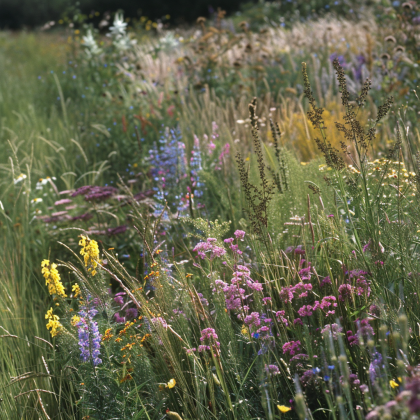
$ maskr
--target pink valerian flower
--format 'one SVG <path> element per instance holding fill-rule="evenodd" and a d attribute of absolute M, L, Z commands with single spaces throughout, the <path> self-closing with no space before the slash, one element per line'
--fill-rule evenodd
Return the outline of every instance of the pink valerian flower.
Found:
<path fill-rule="evenodd" d="M 297 294 L 299 298 L 304 298 L 308 297 L 308 292 L 312 291 L 313 287 L 312 284 L 308 283 L 307 284 L 300 282 L 302 283 L 299 283 L 294 286 L 286 286 L 281 289 L 280 293 L 280 297 L 284 303 L 291 303 L 293 299 L 295 294 Z"/>
<path fill-rule="evenodd" d="M 154 317 L 156 318 L 152 318 L 151 321 L 154 326 L 160 325 L 164 328 L 166 329 L 168 326 L 168 325 L 164 319 L 160 317 Z"/>
<path fill-rule="evenodd" d="M 214 238 L 208 238 L 206 242 L 200 242 L 194 247 L 193 251 L 196 251 L 198 255 L 199 256 L 203 259 L 207 258 L 205 257 L 208 252 L 210 255 L 209 259 L 212 260 L 216 257 L 220 257 L 224 255 L 227 251 L 222 247 L 220 247 L 215 244 L 217 240 Z"/>
<path fill-rule="evenodd" d="M 251 279 L 247 280 L 246 279 L 246 283 L 249 288 L 253 290 L 258 292 L 262 292 L 263 290 L 263 285 L 260 283 Z"/>
<path fill-rule="evenodd" d="M 230 144 L 228 143 L 226 143 L 223 147 L 221 152 L 219 156 L 219 161 L 218 165 L 216 165 L 215 169 L 217 170 L 221 170 L 223 165 L 225 156 L 229 155 L 230 151 Z"/>
<path fill-rule="evenodd" d="M 297 255 L 305 255 L 305 250 L 304 250 L 302 245 L 298 245 L 294 250 L 294 253 Z"/>
<path fill-rule="evenodd" d="M 335 296 L 324 296 L 319 306 L 321 310 L 324 310 L 331 307 L 337 307 L 336 298 Z"/>
<path fill-rule="evenodd" d="M 301 317 L 308 316 L 312 316 L 314 308 L 310 305 L 303 305 L 298 311 L 298 313 Z"/>
<path fill-rule="evenodd" d="M 264 367 L 264 369 L 268 375 L 269 376 L 274 376 L 280 374 L 280 371 L 277 365 L 267 365 L 267 363 Z"/>
<path fill-rule="evenodd" d="M 263 299 L 262 297 L 263 304 L 266 305 L 273 300 L 272 299 L 271 297 L 264 297 Z"/>
<path fill-rule="evenodd" d="M 259 334 L 264 333 L 270 331 L 270 328 L 267 326 L 263 326 L 261 327 L 257 330 L 257 334 L 258 332 Z"/>
<path fill-rule="evenodd" d="M 335 323 L 333 324 L 327 324 L 321 331 L 321 335 L 322 335 L 324 339 L 330 336 L 332 336 L 333 339 L 336 340 L 338 339 L 338 336 L 343 330 L 344 329 L 337 324 Z"/>
<path fill-rule="evenodd" d="M 301 319 L 299 318 L 295 318 L 293 322 L 294 325 L 299 325 L 303 326 L 303 323 Z"/>
<path fill-rule="evenodd" d="M 349 284 L 343 284 L 339 286 L 338 291 L 339 294 L 338 299 L 343 302 L 347 301 L 351 299 L 353 293 L 353 289 L 351 285 Z"/>
<path fill-rule="evenodd" d="M 366 245 L 363 246 L 363 253 L 364 253 L 369 249 L 371 244 L 371 241 L 370 238 Z"/>
<path fill-rule="evenodd" d="M 200 341 L 209 340 L 213 340 L 211 339 L 217 340 L 218 338 L 218 336 L 213 328 L 207 328 L 203 330 L 202 329 L 201 334 Z"/>
<path fill-rule="evenodd" d="M 370 285 L 370 283 L 362 276 L 356 279 L 356 281 L 355 290 L 358 296 L 366 295 L 368 298 L 370 295 L 371 290 Z"/>
<path fill-rule="evenodd" d="M 251 314 L 246 316 L 244 320 L 244 322 L 247 326 L 251 327 L 253 326 L 257 328 L 259 327 L 261 323 L 260 316 L 258 312 L 252 312 Z"/>
<path fill-rule="evenodd" d="M 253 280 L 250 276 L 250 272 L 249 268 L 243 265 L 237 265 L 237 271 L 233 273 L 234 277 L 232 281 L 238 282 L 238 277 L 243 279 L 248 287 L 253 290 L 258 292 L 262 292 L 263 290 L 263 286 L 262 284 L 258 282 Z"/>
<path fill-rule="evenodd" d="M 279 294 L 280 295 L 280 299 L 285 303 L 291 303 L 293 299 L 294 295 L 293 294 L 293 287 L 291 286 L 285 286 L 284 288 L 283 286 Z"/>
<path fill-rule="evenodd" d="M 198 348 L 198 352 L 204 352 L 208 350 L 210 350 L 210 346 L 206 345 L 199 345 Z"/>
<path fill-rule="evenodd" d="M 229 244 L 233 243 L 235 239 L 233 238 L 226 238 L 228 239 L 224 239 L 224 242 L 228 244 Z"/>
<path fill-rule="evenodd" d="M 369 308 L 369 314 L 373 315 L 371 316 L 379 317 L 381 313 L 380 307 L 374 304 L 372 304 Z"/>
<path fill-rule="evenodd" d="M 357 323 L 358 329 L 357 334 L 359 338 L 359 340 L 362 339 L 365 344 L 366 344 L 368 340 L 371 336 L 375 335 L 374 331 L 372 327 L 369 323 L 369 319 L 365 319 L 359 320 L 359 319 L 355 321 Z"/>
<path fill-rule="evenodd" d="M 275 315 L 278 322 L 284 323 L 286 327 L 287 326 L 289 325 L 288 320 L 284 317 L 285 315 L 285 311 L 283 310 L 279 311 L 277 311 Z"/>
<path fill-rule="evenodd" d="M 357 335 L 353 335 L 353 332 L 350 330 L 346 333 L 350 346 L 359 345 L 359 340 Z"/>
<path fill-rule="evenodd" d="M 245 232 L 241 230 L 236 230 L 234 233 L 235 237 L 240 240 L 243 241 L 245 236 Z"/>
<path fill-rule="evenodd" d="M 329 276 L 326 276 L 320 283 L 320 287 L 323 287 L 327 285 L 331 285 L 332 284 L 331 280 Z"/>
<path fill-rule="evenodd" d="M 225 295 L 226 309 L 231 310 L 236 310 L 241 308 L 242 300 L 245 293 L 245 289 L 241 288 L 234 284 L 228 285 L 226 283 L 226 286 L 222 288 Z"/>
<path fill-rule="evenodd" d="M 240 247 L 236 244 L 230 244 L 230 248 L 233 252 L 233 253 L 238 255 L 242 255 L 244 253 L 238 248 Z"/>
<path fill-rule="evenodd" d="M 311 262 L 310 264 L 309 262 L 308 267 L 301 269 L 298 273 L 302 281 L 308 281 L 310 280 L 312 275 L 311 270 Z"/>
<path fill-rule="evenodd" d="M 291 342 L 286 342 L 282 347 L 283 353 L 286 354 L 290 354 L 288 355 L 293 356 L 302 349 L 300 349 L 301 342 L 299 341 L 289 341 Z"/>
<path fill-rule="evenodd" d="M 186 350 L 186 354 L 189 355 L 196 351 L 198 350 L 196 348 L 192 348 L 188 349 L 184 348 Z"/>
<path fill-rule="evenodd" d="M 208 344 L 204 343 L 198 347 L 198 351 L 201 352 L 208 350 L 210 350 L 212 346 L 216 346 L 218 348 L 220 347 L 220 343 L 216 340 L 218 340 L 218 336 L 213 328 L 207 328 L 203 330 L 202 329 L 201 334 L 200 341 L 210 343 Z"/>

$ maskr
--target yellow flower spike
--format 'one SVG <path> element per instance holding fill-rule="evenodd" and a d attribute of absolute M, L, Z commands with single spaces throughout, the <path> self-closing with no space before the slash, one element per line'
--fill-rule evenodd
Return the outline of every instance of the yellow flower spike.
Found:
<path fill-rule="evenodd" d="M 45 279 L 50 295 L 56 295 L 62 297 L 67 297 L 64 287 L 61 281 L 61 278 L 58 272 L 56 263 L 52 263 L 48 260 L 43 260 L 41 263 L 41 269 L 42 274 Z"/>
<path fill-rule="evenodd" d="M 175 379 L 171 379 L 167 384 L 166 386 L 170 389 L 174 388 L 176 384 L 176 383 Z"/>
<path fill-rule="evenodd" d="M 96 269 L 98 265 L 99 261 L 99 252 L 98 243 L 94 240 L 89 239 L 81 234 L 81 238 L 79 244 L 82 248 L 79 253 L 84 257 L 84 261 L 85 265 L 88 269 L 92 276 L 95 276 L 97 273 Z"/>
<path fill-rule="evenodd" d="M 390 385 L 393 389 L 399 386 L 399 385 L 396 381 L 392 380 L 390 380 L 389 383 Z"/>
<path fill-rule="evenodd" d="M 52 337 L 54 337 L 61 331 L 62 327 L 61 323 L 57 320 L 61 319 L 56 315 L 53 314 L 53 310 L 51 307 L 47 312 L 44 318 L 48 320 L 48 322 L 46 326 L 49 331 L 51 329 L 50 333 Z"/>
<path fill-rule="evenodd" d="M 80 321 L 80 317 L 78 315 L 74 315 L 71 320 L 71 324 L 72 326 L 76 326 L 79 321 Z"/>
<path fill-rule="evenodd" d="M 288 412 L 291 411 L 291 408 L 283 405 L 277 405 L 277 407 L 282 414 L 283 412 L 283 414 Z"/>

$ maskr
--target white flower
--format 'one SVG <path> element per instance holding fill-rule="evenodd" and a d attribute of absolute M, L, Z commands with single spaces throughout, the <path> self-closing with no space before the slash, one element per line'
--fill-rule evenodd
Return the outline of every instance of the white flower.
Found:
<path fill-rule="evenodd" d="M 19 183 L 28 177 L 26 176 L 28 175 L 22 174 L 21 174 L 14 180 L 14 184 L 18 184 Z"/>
<path fill-rule="evenodd" d="M 35 198 L 31 200 L 32 205 L 33 204 L 37 204 L 43 201 L 43 199 L 41 198 Z"/>
<path fill-rule="evenodd" d="M 113 26 L 110 27 L 110 32 L 109 36 L 116 37 L 121 37 L 125 35 L 125 32 L 127 24 L 123 19 L 123 15 L 117 13 L 114 18 Z"/>
<path fill-rule="evenodd" d="M 89 57 L 91 57 L 95 55 L 98 55 L 102 53 L 102 49 L 99 48 L 94 38 L 91 30 L 89 30 L 86 36 L 83 36 L 83 43 L 86 49 L 86 52 Z"/>
<path fill-rule="evenodd" d="M 167 32 L 166 35 L 159 40 L 160 48 L 166 50 L 170 50 L 176 48 L 179 44 L 179 39 L 176 38 L 172 32 Z"/>
<path fill-rule="evenodd" d="M 40 190 L 41 189 L 42 189 L 44 185 L 46 185 L 49 181 L 48 182 L 48 177 L 46 178 L 40 178 L 36 185 L 36 189 Z"/>

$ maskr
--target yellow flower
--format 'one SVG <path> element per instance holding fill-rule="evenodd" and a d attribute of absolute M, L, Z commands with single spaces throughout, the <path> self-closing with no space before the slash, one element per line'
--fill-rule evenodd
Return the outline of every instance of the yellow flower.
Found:
<path fill-rule="evenodd" d="M 241 329 L 241 333 L 245 336 L 249 338 L 250 336 L 248 328 L 244 325 L 243 325 Z"/>
<path fill-rule="evenodd" d="M 399 385 L 396 381 L 392 380 L 390 380 L 389 383 L 392 388 L 395 388 L 399 386 Z"/>
<path fill-rule="evenodd" d="M 286 413 L 291 410 L 291 408 L 283 405 L 277 405 L 277 407 L 281 413 Z"/>
<path fill-rule="evenodd" d="M 61 297 L 67 297 L 65 290 L 61 282 L 61 279 L 57 269 L 57 265 L 54 263 L 51 264 L 49 260 L 43 260 L 41 264 L 42 271 L 41 271 L 46 281 L 50 295 L 56 294 Z"/>
<path fill-rule="evenodd" d="M 176 384 L 176 383 L 175 379 L 171 379 L 167 384 L 166 386 L 171 389 L 172 388 L 174 388 Z"/>
<path fill-rule="evenodd" d="M 74 298 L 77 298 L 81 293 L 80 286 L 78 284 L 74 284 L 72 287 L 72 292 L 74 292 Z"/>
<path fill-rule="evenodd" d="M 109 341 L 113 336 L 112 332 L 111 334 L 112 329 L 110 328 L 106 330 L 104 335 L 103 335 L 102 339 L 103 343 L 105 341 Z"/>
<path fill-rule="evenodd" d="M 71 320 L 71 325 L 76 326 L 79 321 L 80 321 L 80 317 L 78 315 L 74 315 Z"/>
<path fill-rule="evenodd" d="M 48 320 L 48 322 L 46 325 L 47 329 L 50 330 L 51 336 L 54 337 L 59 333 L 62 328 L 62 327 L 61 323 L 57 320 L 60 320 L 58 316 L 53 314 L 53 310 L 51 307 L 47 312 L 44 318 Z"/>
<path fill-rule="evenodd" d="M 92 276 L 96 276 L 96 267 L 98 266 L 99 258 L 99 251 L 98 244 L 95 240 L 91 240 L 81 234 L 81 240 L 79 241 L 79 245 L 82 246 L 80 253 L 84 258 L 85 265 L 88 269 Z"/>

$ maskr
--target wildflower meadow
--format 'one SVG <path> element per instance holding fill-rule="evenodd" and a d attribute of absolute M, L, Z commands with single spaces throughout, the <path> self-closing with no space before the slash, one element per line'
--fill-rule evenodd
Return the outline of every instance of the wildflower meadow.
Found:
<path fill-rule="evenodd" d="M 420 418 L 420 154 L 418 81 L 420 77 L 420 5 L 415 1 L 260 1 L 229 14 L 217 7 L 191 24 L 170 19 L 126 18 L 121 10 L 85 15 L 76 6 L 35 31 L 0 31 L 0 367 L 0 419 L 114 420 L 273 419 L 284 420 L 414 420 Z"/>

